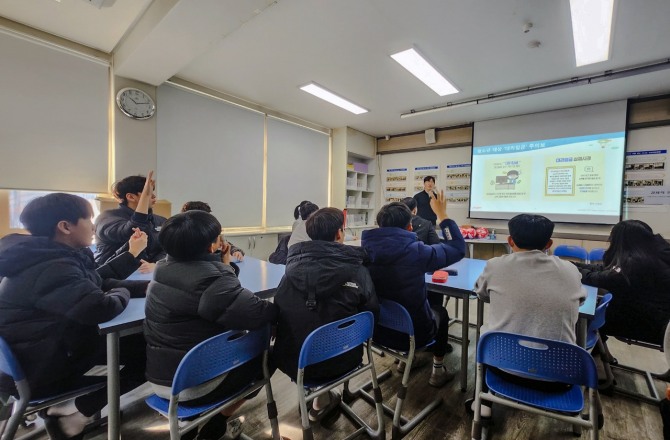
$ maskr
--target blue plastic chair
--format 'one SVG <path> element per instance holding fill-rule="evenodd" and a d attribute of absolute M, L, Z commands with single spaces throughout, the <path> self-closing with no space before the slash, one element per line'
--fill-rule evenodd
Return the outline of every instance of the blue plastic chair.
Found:
<path fill-rule="evenodd" d="M 379 304 L 380 308 L 379 317 L 376 326 L 390 329 L 407 335 L 409 342 L 409 351 L 403 351 L 394 349 L 381 344 L 373 340 L 373 347 L 378 349 L 394 358 L 406 363 L 400 387 L 398 389 L 395 410 L 384 404 L 384 411 L 393 417 L 392 439 L 399 439 L 405 436 L 442 403 L 442 398 L 439 396 L 429 403 L 411 419 L 402 415 L 402 408 L 407 395 L 411 366 L 415 358 L 416 351 L 420 351 L 432 345 L 434 341 L 417 349 L 412 319 L 408 311 L 399 303 L 385 299 L 380 299 Z M 367 402 L 374 403 L 373 397 L 365 391 L 370 385 L 366 384 L 360 389 L 360 394 Z M 387 370 L 377 378 L 381 381 L 391 376 L 391 371 Z"/>
<path fill-rule="evenodd" d="M 383 439 L 385 435 L 382 401 L 382 395 L 377 380 L 371 348 L 371 341 L 374 323 L 374 315 L 370 312 L 362 312 L 355 315 L 321 326 L 310 333 L 303 343 L 300 353 L 296 380 L 300 413 L 304 440 L 313 440 L 313 434 L 308 416 L 307 404 L 317 397 L 326 393 L 335 387 L 344 384 L 346 394 L 355 394 L 348 389 L 349 379 L 370 371 L 376 401 L 377 429 L 373 429 L 366 423 L 344 402 L 340 402 L 340 407 L 360 428 L 346 438 L 353 438 L 364 432 L 373 439 Z M 367 355 L 367 361 L 336 379 L 327 383 L 305 382 L 304 377 L 306 367 L 338 356 L 364 344 Z"/>
<path fill-rule="evenodd" d="M 598 331 L 605 323 L 606 310 L 612 298 L 612 294 L 607 292 L 601 299 L 594 313 L 593 319 L 589 322 L 587 330 L 587 338 L 585 348 L 590 351 L 594 348 L 599 341 L 600 337 Z M 602 349 L 605 347 L 600 347 L 598 348 Z"/>
<path fill-rule="evenodd" d="M 588 262 L 588 253 L 585 248 L 580 246 L 566 245 L 559 245 L 554 249 L 553 255 L 562 258 L 577 260 L 580 260 L 580 262 Z"/>
<path fill-rule="evenodd" d="M 588 258 L 588 262 L 593 264 L 594 263 L 602 263 L 604 255 L 606 249 L 604 248 L 593 248 L 590 252 L 589 250 Z"/>
<path fill-rule="evenodd" d="M 170 440 L 178 440 L 184 434 L 209 420 L 222 410 L 245 398 L 249 394 L 265 386 L 266 392 L 268 415 L 271 421 L 273 440 L 280 440 L 276 405 L 273 398 L 267 361 L 270 338 L 270 325 L 256 331 L 229 331 L 205 340 L 190 350 L 180 363 L 173 379 L 171 397 L 168 401 L 153 394 L 146 399 L 146 404 L 168 418 L 170 429 Z M 205 383 L 249 362 L 261 355 L 263 356 L 263 379 L 255 380 L 242 390 L 218 402 L 196 406 L 190 405 L 186 402 L 179 403 L 179 394 L 186 389 Z M 185 423 L 182 428 L 178 425 L 180 421 Z"/>
<path fill-rule="evenodd" d="M 11 414 L 8 419 L 0 416 L 0 426 L 4 425 L 4 429 L 0 429 L 1 440 L 12 440 L 21 422 L 24 417 L 49 407 L 101 389 L 105 386 L 105 378 L 100 378 L 99 380 L 93 379 L 95 382 L 58 395 L 40 398 L 33 398 L 29 384 L 20 366 L 11 349 L 4 339 L 0 338 L 0 371 L 13 379 L 18 396 L 0 396 L 1 413 L 7 415 Z M 7 405 L 2 403 L 7 401 Z"/>
<path fill-rule="evenodd" d="M 581 426 L 591 430 L 591 439 L 598 439 L 598 416 L 601 408 L 597 389 L 598 383 L 595 361 L 587 351 L 573 344 L 501 332 L 488 332 L 481 336 L 477 349 L 477 373 L 475 397 L 475 414 L 472 427 L 472 439 L 480 440 L 482 432 L 481 415 L 481 404 L 483 400 L 550 417 L 571 423 L 576 433 Z M 565 390 L 555 391 L 540 391 L 529 385 L 510 382 L 489 366 L 528 378 L 558 382 L 575 385 Z M 580 413 L 584 407 L 584 399 L 581 386 L 587 387 L 589 396 L 589 411 L 587 419 L 582 419 Z M 484 392 L 484 379 L 489 390 Z"/>

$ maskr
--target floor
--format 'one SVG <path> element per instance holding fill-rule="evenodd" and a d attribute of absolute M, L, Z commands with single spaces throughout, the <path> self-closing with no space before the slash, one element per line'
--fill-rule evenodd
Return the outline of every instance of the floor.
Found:
<path fill-rule="evenodd" d="M 405 438 L 419 440 L 448 439 L 470 439 L 471 417 L 464 410 L 463 401 L 474 393 L 474 348 L 472 343 L 469 352 L 468 390 L 464 394 L 460 391 L 457 379 L 438 390 L 428 385 L 429 365 L 413 372 L 405 407 L 408 414 L 413 416 L 418 409 L 437 396 L 441 397 L 444 403 Z M 661 417 L 657 407 L 629 399 L 619 395 L 609 396 L 602 395 L 606 426 L 600 431 L 600 439 L 663 439 Z M 494 409 L 493 424 L 485 435 L 484 439 L 574 439 L 570 426 L 560 422 L 498 406 Z M 124 404 L 122 436 L 124 440 L 138 440 L 169 439 L 166 420 L 150 410 L 141 400 Z M 278 406 L 281 435 L 294 440 L 302 439 L 297 408 L 296 387 L 281 372 L 277 372 L 271 380 Z M 622 363 L 658 372 L 667 370 L 664 353 L 611 341 L 609 345 L 611 352 Z M 244 433 L 255 439 L 270 439 L 269 424 L 266 418 L 264 392 L 244 405 L 239 412 L 245 416 Z M 353 425 L 345 416 L 341 415 L 326 426 L 316 426 L 314 430 L 316 439 L 338 439 L 344 437 L 353 430 Z M 386 402 L 395 403 L 395 391 L 400 382 L 400 376 L 395 370 L 392 359 L 388 357 L 377 357 L 375 361 L 378 372 L 391 368 L 394 375 L 382 384 L 382 392 Z M 644 380 L 620 373 L 616 378 L 623 387 L 645 389 Z M 352 407 L 368 422 L 374 422 L 374 412 L 371 406 L 358 400 Z M 445 358 L 448 368 L 456 371 L 459 367 L 460 346 L 454 342 L 455 350 Z M 46 434 L 23 429 L 16 438 L 47 440 Z M 88 440 L 106 440 L 106 431 L 102 428 L 87 435 Z M 151 391 L 147 387 L 136 391 L 135 399 Z M 391 420 L 386 418 L 387 439 L 391 437 Z M 454 334 L 460 334 L 460 324 L 455 324 L 450 331 Z M 656 382 L 660 393 L 665 393 L 665 383 Z M 589 438 L 585 432 L 581 438 Z M 470 336 L 475 337 L 473 328 Z"/>

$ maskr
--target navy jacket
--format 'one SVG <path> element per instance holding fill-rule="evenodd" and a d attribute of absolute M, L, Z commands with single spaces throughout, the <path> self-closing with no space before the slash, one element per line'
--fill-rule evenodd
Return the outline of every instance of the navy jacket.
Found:
<path fill-rule="evenodd" d="M 458 227 L 452 219 L 446 219 L 439 224 L 442 229 L 448 228 L 452 238 L 451 240 L 432 245 L 427 245 L 419 241 L 414 233 L 401 228 L 387 227 L 363 231 L 362 238 L 362 246 L 367 251 L 370 262 L 368 266 L 378 297 L 393 300 L 404 306 L 411 315 L 414 326 L 417 346 L 423 346 L 432 340 L 436 333 L 437 326 L 428 302 L 425 281 L 425 274 L 452 264 L 462 259 L 465 253 L 465 243 Z M 374 337 L 385 345 L 393 346 L 398 344 L 379 334 Z"/>

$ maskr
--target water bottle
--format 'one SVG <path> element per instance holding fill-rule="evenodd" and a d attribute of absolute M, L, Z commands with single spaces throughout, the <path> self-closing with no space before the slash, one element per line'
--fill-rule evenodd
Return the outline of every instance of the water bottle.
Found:
<path fill-rule="evenodd" d="M 495 230 L 493 229 L 491 229 L 491 231 L 489 235 L 489 239 L 491 240 L 495 240 L 496 238 Z"/>

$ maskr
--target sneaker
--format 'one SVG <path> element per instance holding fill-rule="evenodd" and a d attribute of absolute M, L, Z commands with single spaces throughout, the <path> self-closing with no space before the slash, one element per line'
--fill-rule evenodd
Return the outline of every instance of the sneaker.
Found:
<path fill-rule="evenodd" d="M 341 394 L 333 389 L 329 391 L 330 400 L 327 406 L 316 411 L 312 406 L 308 412 L 308 417 L 311 422 L 319 422 L 330 413 L 338 407 L 341 401 Z"/>
<path fill-rule="evenodd" d="M 423 356 L 419 356 L 415 355 L 412 364 L 411 370 L 413 371 L 424 366 L 428 364 L 430 360 L 429 357 Z M 406 366 L 406 362 L 400 361 L 397 366 L 398 373 L 404 373 Z"/>
<path fill-rule="evenodd" d="M 228 421 L 226 434 L 222 438 L 222 440 L 235 440 L 239 439 L 242 433 L 242 428 L 244 421 L 242 417 L 238 417 L 238 418 Z"/>
<path fill-rule="evenodd" d="M 429 385 L 435 387 L 441 387 L 450 381 L 454 379 L 456 373 L 450 372 L 449 373 L 443 365 L 442 368 L 436 369 L 434 367 L 429 379 Z"/>

